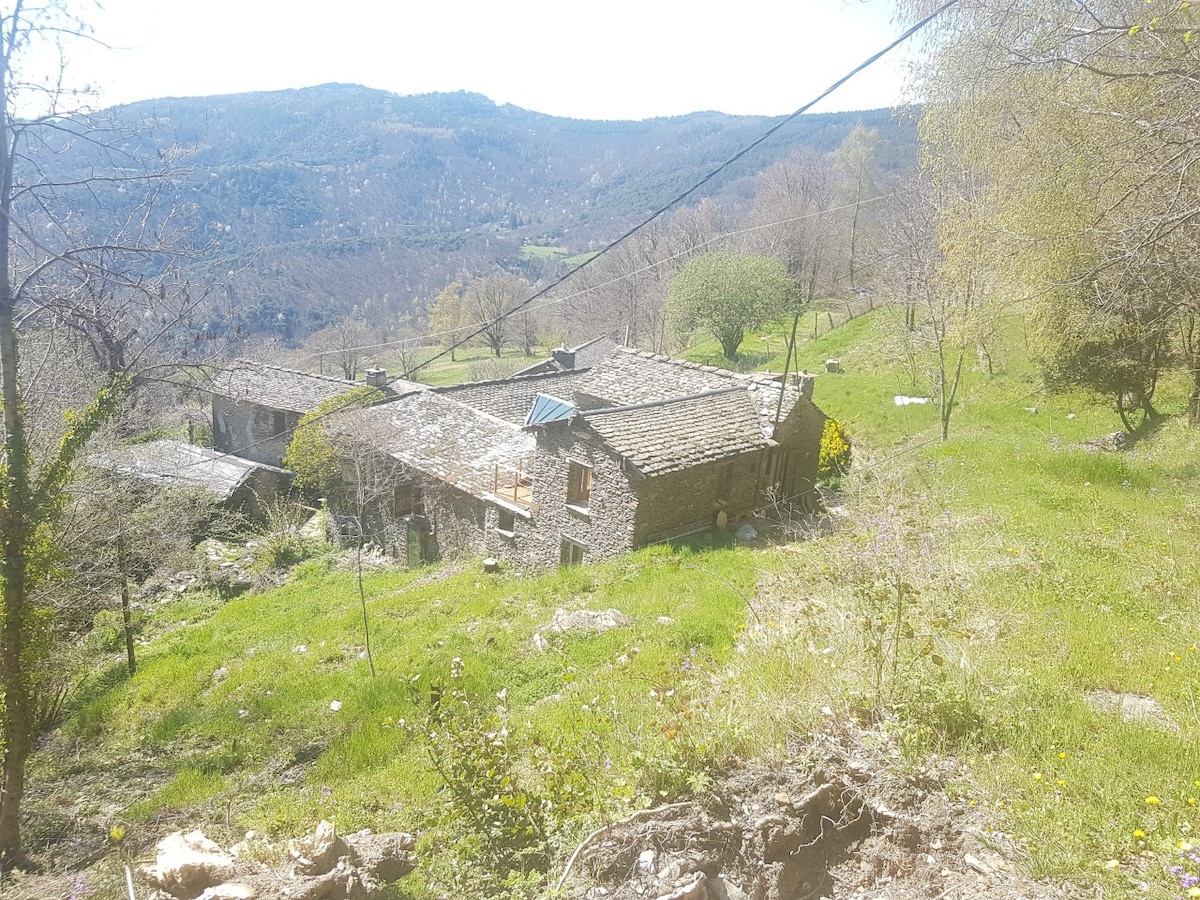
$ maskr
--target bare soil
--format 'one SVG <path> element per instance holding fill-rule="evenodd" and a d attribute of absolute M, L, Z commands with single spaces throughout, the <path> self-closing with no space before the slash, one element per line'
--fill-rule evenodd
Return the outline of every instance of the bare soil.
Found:
<path fill-rule="evenodd" d="M 718 779 L 705 799 L 648 810 L 591 836 L 582 846 L 567 881 L 570 898 L 625 900 L 808 900 L 814 898 L 927 898 L 942 900 L 1078 898 L 1099 896 L 1094 888 L 1075 884 L 1048 885 L 1023 876 L 1021 848 L 992 827 L 985 812 L 947 794 L 946 787 L 965 775 L 951 759 L 936 762 L 916 772 L 902 772 L 884 736 L 847 727 L 817 737 L 794 761 L 749 764 Z"/>

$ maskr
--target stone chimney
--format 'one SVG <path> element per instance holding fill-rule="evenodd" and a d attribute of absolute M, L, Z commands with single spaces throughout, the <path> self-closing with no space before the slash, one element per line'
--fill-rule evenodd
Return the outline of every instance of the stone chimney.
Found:
<path fill-rule="evenodd" d="M 365 383 L 369 386 L 380 389 L 386 388 L 387 384 L 387 374 L 385 369 L 379 368 L 369 368 L 364 372 L 365 379 Z"/>
<path fill-rule="evenodd" d="M 815 380 L 814 376 L 803 369 L 801 372 L 792 374 L 791 379 L 793 386 L 797 387 L 802 397 L 807 398 L 811 403 L 813 396 L 813 391 Z"/>
<path fill-rule="evenodd" d="M 575 355 L 574 351 L 561 347 L 551 350 L 551 357 L 565 370 L 574 370 L 575 366 Z"/>

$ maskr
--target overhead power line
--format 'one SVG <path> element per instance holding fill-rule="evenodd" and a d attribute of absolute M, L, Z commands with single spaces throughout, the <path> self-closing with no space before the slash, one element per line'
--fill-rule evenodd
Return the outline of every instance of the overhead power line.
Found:
<path fill-rule="evenodd" d="M 705 175 L 680 194 L 656 210 L 643 220 L 609 243 L 596 254 L 512 308 L 498 316 L 432 357 L 408 369 L 397 378 L 407 378 L 415 372 L 457 349 L 499 322 L 514 314 L 548 293 L 579 272 L 588 267 L 692 195 L 718 175 L 818 103 L 833 93 L 845 83 L 922 30 L 947 10 L 956 5 L 959 0 L 949 0 L 916 23 L 885 47 L 856 66 L 815 97 L 768 129 L 763 134 Z"/>
<path fill-rule="evenodd" d="M 811 100 L 770 128 L 760 136 L 646 218 L 609 243 L 596 254 L 512 308 L 428 359 L 390 379 L 389 383 L 403 379 L 457 349 L 484 332 L 488 327 L 519 312 L 598 260 L 689 197 L 719 174 L 835 91 L 855 76 L 904 43 L 926 27 L 943 13 L 957 4 L 959 0 L 948 0 L 935 10 L 917 22 L 889 44 L 856 66 Z M 354 401 L 350 400 L 308 420 L 309 424 L 333 415 L 352 405 Z M 265 439 L 252 443 L 250 447 L 266 443 Z M 289 435 L 295 432 L 293 427 L 283 433 Z M 269 440 L 277 440 L 282 435 L 276 435 Z M 232 456 L 237 454 L 225 453 L 221 456 Z"/>

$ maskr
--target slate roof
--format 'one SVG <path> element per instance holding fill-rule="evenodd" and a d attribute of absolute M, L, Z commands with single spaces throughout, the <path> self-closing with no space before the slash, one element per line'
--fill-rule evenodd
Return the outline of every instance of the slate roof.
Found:
<path fill-rule="evenodd" d="M 291 474 L 275 467 L 175 440 L 163 439 L 96 454 L 87 459 L 95 467 L 150 483 L 207 490 L 226 501 L 257 471 L 269 471 L 290 479 Z"/>
<path fill-rule="evenodd" d="M 750 393 L 757 401 L 761 433 L 768 437 L 772 434 L 781 391 L 784 390 L 782 414 L 786 415 L 800 398 L 800 388 L 791 384 L 782 389 L 777 376 L 762 374 L 742 374 L 711 366 L 703 366 L 632 348 L 618 347 L 584 374 L 576 389 L 574 400 L 581 410 L 621 406 L 688 397 L 703 392 L 738 387 Z"/>
<path fill-rule="evenodd" d="M 517 372 L 513 377 L 519 377 L 565 371 L 580 371 L 597 364 L 618 345 L 617 341 L 607 335 L 601 335 L 573 348 L 556 348 L 550 357 Z"/>
<path fill-rule="evenodd" d="M 475 382 L 432 389 L 437 393 L 516 425 L 523 425 L 539 394 L 547 393 L 568 400 L 585 373 L 567 371 L 482 382 Z"/>
<path fill-rule="evenodd" d="M 438 478 L 476 497 L 492 499 L 497 466 L 502 477 L 515 471 L 520 462 L 534 453 L 536 444 L 534 435 L 522 430 L 519 426 L 460 403 L 440 392 L 422 390 L 390 403 L 351 412 L 334 425 L 413 468 Z"/>
<path fill-rule="evenodd" d="M 324 401 L 358 387 L 363 387 L 364 383 L 304 372 L 247 360 L 238 359 L 214 374 L 206 390 L 238 403 L 252 404 L 271 409 L 304 414 L 314 410 Z M 390 391 L 400 394 L 423 388 L 416 383 L 398 380 L 389 384 Z"/>
<path fill-rule="evenodd" d="M 597 409 L 583 413 L 582 418 L 613 450 L 624 457 L 646 476 L 660 475 L 770 447 L 775 443 L 761 433 L 759 399 L 743 385 L 727 386 L 720 389 L 667 400 L 660 400 L 609 409 Z"/>

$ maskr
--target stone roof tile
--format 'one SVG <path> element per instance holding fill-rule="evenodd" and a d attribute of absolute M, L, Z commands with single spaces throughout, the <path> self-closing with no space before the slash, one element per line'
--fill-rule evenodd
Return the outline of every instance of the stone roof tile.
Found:
<path fill-rule="evenodd" d="M 494 497 L 496 475 L 510 475 L 535 451 L 535 437 L 518 426 L 468 406 L 435 391 L 421 391 L 389 403 L 351 412 L 335 421 L 334 428 L 348 433 L 414 469 L 437 478 L 471 495 L 485 499 Z"/>
<path fill-rule="evenodd" d="M 150 483 L 163 484 L 175 487 L 201 488 L 227 501 L 256 471 L 267 471 L 290 477 L 284 470 L 225 453 L 175 440 L 163 439 L 96 454 L 89 457 L 88 462 L 97 468 Z"/>
<path fill-rule="evenodd" d="M 511 423 L 519 425 L 524 424 L 537 396 L 546 392 L 568 400 L 584 373 L 571 371 L 516 377 L 493 381 L 475 382 L 432 389 L 437 393 Z"/>
<path fill-rule="evenodd" d="M 618 347 L 585 373 L 576 389 L 576 402 L 580 409 L 621 406 L 679 398 L 735 386 L 745 387 L 757 400 L 761 431 L 764 436 L 772 435 L 781 389 L 783 394 L 782 414 L 786 415 L 801 397 L 800 387 L 792 384 L 782 387 L 778 376 L 766 374 L 745 374 L 687 362 L 633 348 Z"/>
<path fill-rule="evenodd" d="M 206 387 L 209 392 L 238 403 L 252 404 L 267 408 L 303 414 L 317 409 L 324 400 L 344 394 L 353 389 L 366 386 L 362 383 L 280 367 L 248 360 L 239 359 L 215 373 Z M 389 391 L 399 395 L 415 390 L 421 390 L 424 386 L 411 382 L 398 380 L 389 384 Z"/>
<path fill-rule="evenodd" d="M 773 442 L 763 436 L 759 423 L 759 399 L 743 386 L 726 386 L 722 389 L 664 401 L 654 401 L 610 409 L 593 410 L 583 413 L 582 418 L 613 450 L 627 459 L 644 475 L 656 476 L 731 457 L 772 446 Z"/>

